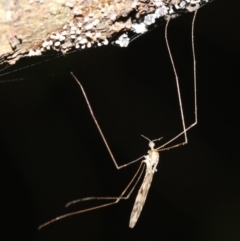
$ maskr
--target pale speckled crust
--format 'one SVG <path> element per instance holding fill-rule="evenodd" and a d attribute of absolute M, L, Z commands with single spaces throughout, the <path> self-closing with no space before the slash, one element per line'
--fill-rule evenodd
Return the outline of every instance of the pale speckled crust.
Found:
<path fill-rule="evenodd" d="M 132 228 L 134 227 L 140 215 L 148 193 L 149 189 L 150 188 L 154 173 L 157 171 L 156 168 L 159 161 L 159 152 L 154 149 L 150 149 L 152 150 L 148 151 L 148 155 L 146 156 L 144 161 L 142 161 L 146 163 L 146 173 L 142 184 L 138 192 L 138 194 L 136 198 L 130 218 L 129 227 Z"/>
<path fill-rule="evenodd" d="M 157 19 L 161 19 L 165 20 L 171 18 L 182 15 L 183 13 L 195 11 L 213 0 L 149 0 L 145 1 L 139 0 L 60 0 L 52 10 L 51 0 L 27 0 L 30 7 L 26 10 L 32 9 L 31 16 L 29 17 L 29 11 L 25 11 L 19 12 L 20 20 L 23 16 L 27 19 L 31 19 L 31 21 L 25 21 L 19 22 L 21 28 L 15 27 L 8 33 L 8 45 L 11 46 L 13 52 L 4 54 L 0 58 L 0 63 L 7 62 L 11 64 L 15 63 L 17 59 L 26 56 L 33 56 L 40 55 L 44 52 L 51 49 L 65 53 L 74 48 L 79 49 L 98 47 L 109 44 L 115 44 L 126 48 L 131 39 L 131 35 L 144 33 L 150 29 Z M 32 25 L 25 27 L 26 23 L 32 23 L 37 16 L 45 16 L 42 21 L 37 20 L 34 29 L 31 31 Z M 55 16 L 53 25 L 49 16 Z M 14 11 L 9 11 L 8 18 L 13 15 Z M 62 15 L 61 22 L 58 16 L 60 11 Z M 34 10 L 34 7 L 38 9 L 39 13 Z M 22 10 L 19 7 L 18 11 Z"/>

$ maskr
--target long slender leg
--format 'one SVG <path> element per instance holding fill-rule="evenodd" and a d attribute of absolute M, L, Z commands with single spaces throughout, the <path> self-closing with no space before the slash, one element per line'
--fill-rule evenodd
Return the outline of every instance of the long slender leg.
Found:
<path fill-rule="evenodd" d="M 39 230 L 55 222 L 66 218 L 72 216 L 82 213 L 91 211 L 105 207 L 116 204 L 121 200 L 125 200 L 129 198 L 131 195 L 136 186 L 140 179 L 143 173 L 144 167 L 144 162 L 141 162 L 140 166 L 139 164 L 139 167 L 133 177 L 125 188 L 122 192 L 120 196 L 116 197 L 89 197 L 75 200 L 70 202 L 66 204 L 66 207 L 70 207 L 69 206 L 80 202 L 92 200 L 115 200 L 112 202 L 96 206 L 82 210 L 77 211 L 68 213 L 57 217 L 39 226 L 38 229 Z M 132 183 L 134 185 L 131 187 Z M 126 196 L 125 194 L 128 192 L 128 193 Z M 135 180 L 135 184 L 134 182 Z M 130 188 L 130 192 L 129 190 Z"/>
<path fill-rule="evenodd" d="M 119 166 L 117 163 L 111 150 L 103 133 L 100 127 L 92 109 L 86 94 L 83 87 L 81 83 L 71 71 L 71 74 L 80 87 L 83 94 L 88 107 L 94 121 L 102 138 L 109 153 L 113 161 L 116 168 L 119 169 L 123 168 L 140 160 L 142 157 L 139 158 L 133 161 L 123 165 Z"/>
<path fill-rule="evenodd" d="M 178 97 L 179 104 L 181 117 L 182 121 L 182 126 L 184 131 L 183 132 L 185 140 L 186 143 L 187 141 L 187 135 L 186 131 L 185 120 L 183 110 L 182 104 L 181 93 L 180 89 L 179 80 L 175 65 L 172 55 L 168 40 L 168 27 L 170 20 L 169 18 L 168 20 L 165 27 L 165 39 L 167 47 L 169 54 L 169 55 L 173 69 L 175 77 L 176 85 L 177 89 Z"/>
<path fill-rule="evenodd" d="M 194 28 L 197 11 L 195 11 L 193 18 L 191 32 L 192 53 L 193 55 L 193 69 L 194 75 L 193 73 L 194 83 L 194 107 L 195 111 L 194 112 L 195 118 L 194 122 L 191 125 L 186 128 L 185 127 L 184 117 L 183 114 L 181 98 L 179 84 L 177 74 L 174 63 L 172 59 L 171 51 L 170 50 L 167 39 L 167 28 L 165 28 L 165 35 L 166 41 L 168 48 L 170 57 L 172 61 L 173 68 L 174 70 L 178 93 L 179 101 L 181 112 L 182 119 L 183 123 L 183 131 L 167 142 L 155 149 L 161 151 L 169 150 L 188 143 L 186 132 L 196 125 L 198 121 L 197 110 L 197 97 L 196 68 L 196 57 L 195 53 L 194 36 Z M 185 138 L 184 142 L 179 143 L 175 145 L 168 147 L 164 147 L 166 146 L 170 143 L 172 142 L 183 134 L 184 134 Z M 168 24 L 169 20 L 167 23 Z"/>

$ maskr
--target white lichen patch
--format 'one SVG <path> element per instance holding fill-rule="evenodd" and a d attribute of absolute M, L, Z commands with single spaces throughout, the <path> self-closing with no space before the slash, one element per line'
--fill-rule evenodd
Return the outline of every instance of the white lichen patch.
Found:
<path fill-rule="evenodd" d="M 124 35 L 121 35 L 115 43 L 119 45 L 121 47 L 127 47 L 129 43 L 130 39 L 127 34 L 122 34 Z"/>

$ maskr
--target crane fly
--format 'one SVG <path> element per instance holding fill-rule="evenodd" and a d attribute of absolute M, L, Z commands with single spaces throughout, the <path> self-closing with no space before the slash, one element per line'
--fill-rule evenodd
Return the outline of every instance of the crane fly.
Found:
<path fill-rule="evenodd" d="M 194 82 L 194 108 L 195 120 L 190 126 L 186 127 L 185 122 L 182 104 L 180 89 L 177 72 L 175 66 L 169 45 L 168 40 L 167 33 L 170 17 L 167 21 L 165 28 L 165 38 L 168 51 L 171 62 L 175 76 L 175 79 L 177 88 L 178 98 L 182 123 L 183 131 L 178 134 L 167 142 L 156 148 L 154 148 L 155 142 L 160 140 L 162 138 L 152 140 L 142 135 L 142 137 L 148 140 L 150 149 L 147 155 L 141 156 L 141 157 L 126 164 L 122 165 L 118 165 L 107 142 L 105 137 L 96 118 L 92 109 L 89 101 L 82 85 L 75 75 L 71 71 L 71 74 L 79 86 L 83 94 L 88 107 L 92 117 L 110 155 L 116 168 L 120 169 L 130 165 L 138 161 L 142 160 L 136 172 L 131 180 L 123 191 L 120 196 L 116 197 L 90 197 L 78 199 L 70 202 L 66 204 L 66 207 L 80 202 L 92 200 L 113 200 L 112 202 L 106 203 L 102 205 L 95 206 L 90 208 L 69 213 L 57 217 L 39 226 L 39 230 L 48 225 L 64 218 L 86 212 L 98 209 L 115 204 L 124 199 L 128 199 L 132 193 L 143 174 L 145 168 L 145 175 L 142 183 L 139 189 L 132 211 L 130 217 L 129 227 L 133 228 L 138 220 L 140 215 L 148 193 L 153 177 L 154 173 L 157 171 L 157 167 L 159 160 L 160 155 L 159 152 L 172 149 L 186 144 L 188 143 L 187 135 L 187 131 L 193 127 L 197 124 L 197 99 L 196 76 L 196 63 L 194 43 L 194 25 L 197 11 L 195 11 L 194 16 L 192 22 L 191 33 L 191 37 L 193 60 L 193 70 L 194 74 L 193 78 Z M 167 145 L 183 135 L 184 135 L 184 141 L 180 143 L 170 146 Z"/>

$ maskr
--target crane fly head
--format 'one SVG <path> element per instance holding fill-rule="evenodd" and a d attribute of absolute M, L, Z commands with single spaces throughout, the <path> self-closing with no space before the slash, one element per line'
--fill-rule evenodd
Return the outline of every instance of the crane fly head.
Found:
<path fill-rule="evenodd" d="M 154 149 L 155 143 L 152 141 L 150 141 L 149 143 L 149 147 L 151 148 L 152 151 Z"/>

